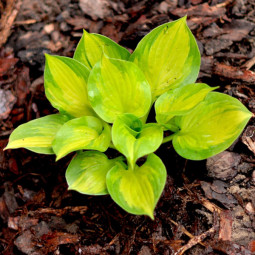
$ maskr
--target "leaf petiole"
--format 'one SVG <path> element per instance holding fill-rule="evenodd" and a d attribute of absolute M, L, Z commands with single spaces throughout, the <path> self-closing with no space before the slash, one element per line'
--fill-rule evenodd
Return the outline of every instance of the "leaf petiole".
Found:
<path fill-rule="evenodd" d="M 173 140 L 173 139 L 176 134 L 176 133 L 173 134 L 163 138 L 163 140 L 162 144 L 166 143 Z"/>

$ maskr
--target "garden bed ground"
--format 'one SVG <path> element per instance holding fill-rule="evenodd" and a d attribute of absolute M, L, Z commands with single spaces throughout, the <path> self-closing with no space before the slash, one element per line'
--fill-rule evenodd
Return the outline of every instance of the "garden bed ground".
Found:
<path fill-rule="evenodd" d="M 135 254 L 143 255 L 156 254 L 255 254 L 255 157 L 255 122 L 251 120 L 241 137 L 228 150 L 206 161 L 188 161 L 177 155 L 170 144 L 165 144 L 156 152 L 162 159 L 168 170 L 167 184 L 155 211 L 155 220 L 142 216 L 133 216 L 123 211 L 107 196 L 98 197 L 86 196 L 68 190 L 64 175 L 72 154 L 56 163 L 55 157 L 36 154 L 23 149 L 3 151 L 12 130 L 20 124 L 55 111 L 44 96 L 43 81 L 44 53 L 50 53 L 72 57 L 76 45 L 82 34 L 83 28 L 91 32 L 104 34 L 132 51 L 140 39 L 154 27 L 188 14 L 188 24 L 197 39 L 202 57 L 202 63 L 199 81 L 207 83 L 212 86 L 220 86 L 219 90 L 237 98 L 245 104 L 251 111 L 255 112 L 255 5 L 254 0 L 206 0 L 145 0 L 141 1 L 131 0 L 60 0 L 56 1 L 44 0 L 2 0 L 0 4 L 0 176 L 0 254 L 9 254 Z"/>

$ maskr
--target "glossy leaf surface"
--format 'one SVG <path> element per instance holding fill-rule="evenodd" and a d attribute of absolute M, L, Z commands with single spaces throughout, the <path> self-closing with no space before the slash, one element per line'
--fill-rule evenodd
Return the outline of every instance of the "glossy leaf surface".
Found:
<path fill-rule="evenodd" d="M 188 27 L 186 23 L 186 17 L 185 17 L 175 21 L 161 25 L 153 30 L 140 41 L 133 54 L 131 55 L 130 60 L 137 64 L 144 73 L 151 87 L 153 101 L 159 96 L 169 90 L 177 87 L 195 82 L 197 78 L 200 66 L 200 53 L 195 39 Z"/>
<path fill-rule="evenodd" d="M 156 118 L 159 123 L 166 123 L 173 117 L 187 114 L 190 111 L 199 103 L 203 100 L 209 92 L 215 89 L 203 83 L 194 83 L 196 84 L 191 84 L 166 92 L 158 98 L 155 104 Z"/>
<path fill-rule="evenodd" d="M 111 59 L 107 57 L 103 57 L 102 61 L 96 64 L 92 70 L 89 77 L 88 90 L 89 98 L 92 106 L 96 113 L 106 122 L 113 123 L 117 116 L 124 113 L 131 113 L 139 117 L 144 116 L 149 110 L 151 103 L 151 96 L 150 87 L 143 74 L 139 68 L 133 63 L 121 60 Z"/>
<path fill-rule="evenodd" d="M 143 125 L 141 121 L 133 115 L 129 114 L 123 114 L 117 118 L 113 125 L 112 130 L 112 140 L 114 145 L 121 153 L 125 155 L 127 159 L 130 164 L 131 168 L 134 168 L 136 160 L 141 157 L 151 153 L 158 149 L 162 142 L 163 138 L 163 129 L 156 124 L 147 124 Z"/>
<path fill-rule="evenodd" d="M 74 55 L 74 59 L 75 59 L 85 65 L 88 69 L 92 69 L 95 64 L 99 61 L 101 60 L 103 54 L 105 53 L 108 57 L 113 58 L 126 60 L 129 58 L 130 54 L 127 50 L 116 43 L 109 38 L 98 34 L 89 33 L 84 30 L 83 35 L 75 51 Z"/>
<path fill-rule="evenodd" d="M 74 119 L 67 122 L 59 129 L 53 142 L 53 150 L 57 156 L 57 160 L 63 157 L 69 153 L 77 150 L 88 149 L 96 150 L 104 152 L 109 146 L 111 138 L 110 129 L 109 125 L 103 122 L 99 119 L 95 117 L 91 116 L 85 116 L 83 117 Z"/>
<path fill-rule="evenodd" d="M 84 152 L 79 152 L 74 158 L 69 165 L 66 172 L 66 179 L 70 190 L 75 190 L 81 193 L 91 195 L 101 195 L 108 194 L 106 183 L 106 175 L 110 169 L 114 166 L 115 162 L 114 160 L 109 160 L 106 155 L 100 152 L 94 151 L 88 151 Z"/>
<path fill-rule="evenodd" d="M 106 179 L 107 187 L 110 194 L 113 200 L 121 207 L 128 212 L 133 214 L 140 215 L 147 215 L 153 219 L 153 212 L 165 185 L 166 179 L 166 170 L 164 165 L 160 159 L 154 154 L 150 154 L 147 159 L 145 163 L 140 167 L 136 166 L 134 170 L 125 170 L 121 164 L 118 164 L 111 169 L 108 173 Z"/>
<path fill-rule="evenodd" d="M 66 116 L 58 114 L 49 115 L 41 118 L 36 119 L 21 125 L 14 130 L 10 136 L 8 146 L 4 149 L 9 149 L 24 148 L 28 149 L 34 152 L 45 154 L 54 154 L 52 147 L 52 142 L 57 132 L 65 122 L 69 120 Z"/>
<path fill-rule="evenodd" d="M 175 121 L 180 130 L 173 138 L 173 145 L 178 154 L 185 158 L 195 160 L 202 160 L 217 154 L 228 148 L 239 136 L 252 115 L 243 104 L 236 99 L 227 95 L 215 92 L 210 92 L 204 101 L 199 104 L 195 109 L 185 116 L 177 117 Z"/>
<path fill-rule="evenodd" d="M 46 95 L 52 106 L 59 110 L 60 112 L 68 114 L 75 117 L 87 116 L 95 115 L 94 111 L 93 111 L 88 100 L 87 89 L 87 82 L 89 71 L 86 67 L 77 61 L 73 59 L 65 57 L 46 55 L 46 60 L 44 76 L 45 84 L 45 91 Z"/>

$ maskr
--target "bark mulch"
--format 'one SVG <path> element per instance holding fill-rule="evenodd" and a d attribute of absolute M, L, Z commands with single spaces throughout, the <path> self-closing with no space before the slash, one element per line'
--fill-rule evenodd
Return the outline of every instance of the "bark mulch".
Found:
<path fill-rule="evenodd" d="M 198 81 L 207 83 L 211 86 L 220 86 L 219 90 L 237 98 L 253 112 L 255 111 L 255 0 L 141 0 L 78 0 L 2 0 L 0 4 L 0 194 L 0 253 L 5 255 L 20 254 L 36 255 L 51 254 L 132 254 L 137 255 L 164 254 L 209 254 L 255 254 L 255 124 L 253 118 L 241 136 L 228 150 L 205 161 L 188 161 L 177 155 L 170 144 L 165 144 L 156 153 L 163 159 L 168 171 L 167 184 L 155 211 L 155 220 L 151 221 L 148 217 L 130 215 L 117 206 L 108 196 L 96 197 L 82 195 L 68 190 L 64 175 L 72 154 L 56 163 L 54 157 L 36 154 L 23 149 L 3 151 L 12 130 L 22 123 L 51 113 L 55 111 L 45 97 L 43 85 L 44 53 L 56 54 L 71 57 L 82 33 L 82 29 L 108 36 L 125 47 L 132 51 L 143 36 L 160 24 L 188 15 L 188 24 L 196 38 L 201 52 L 202 63 Z"/>

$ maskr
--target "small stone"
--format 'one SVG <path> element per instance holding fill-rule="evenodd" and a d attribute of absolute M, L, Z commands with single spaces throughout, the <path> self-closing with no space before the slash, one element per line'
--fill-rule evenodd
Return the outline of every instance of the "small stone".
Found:
<path fill-rule="evenodd" d="M 71 27 L 65 22 L 61 22 L 60 25 L 60 30 L 64 32 L 70 31 L 71 29 Z"/>
<path fill-rule="evenodd" d="M 255 169 L 252 174 L 252 182 L 254 182 L 255 184 Z"/>
<path fill-rule="evenodd" d="M 103 0 L 92 0 L 94 1 L 88 0 L 80 0 L 79 3 L 79 5 L 82 10 L 85 14 L 90 16 L 93 20 L 103 19 L 112 15 L 112 10 L 110 9 L 110 5 L 109 1 Z"/>
<path fill-rule="evenodd" d="M 161 2 L 158 7 L 158 12 L 161 13 L 165 14 L 168 13 L 169 8 L 169 4 L 168 4 L 165 2 Z"/>
<path fill-rule="evenodd" d="M 12 91 L 0 89 L 0 119 L 4 119 L 8 118 L 9 115 L 13 107 L 17 100 L 11 92 Z"/>
<path fill-rule="evenodd" d="M 51 35 L 52 40 L 56 43 L 57 42 L 60 40 L 60 35 L 59 31 L 53 31 Z"/>
<path fill-rule="evenodd" d="M 51 34 L 54 30 L 54 24 L 52 23 L 44 26 L 44 30 L 47 34 Z"/>
<path fill-rule="evenodd" d="M 150 248 L 147 246 L 143 245 L 141 249 L 138 254 L 139 255 L 151 255 L 152 254 Z"/>
<path fill-rule="evenodd" d="M 245 206 L 245 211 L 249 214 L 255 214 L 255 210 L 254 207 L 251 202 L 248 202 Z"/>
<path fill-rule="evenodd" d="M 18 217 L 9 217 L 8 220 L 8 228 L 10 228 L 14 230 L 18 230 L 18 226 L 20 218 L 20 216 L 16 216 Z"/>

